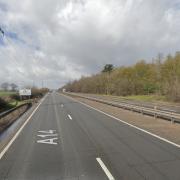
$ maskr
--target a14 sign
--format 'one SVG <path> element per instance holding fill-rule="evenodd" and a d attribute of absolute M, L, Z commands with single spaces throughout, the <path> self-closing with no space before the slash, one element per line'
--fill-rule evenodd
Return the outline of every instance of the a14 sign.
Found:
<path fill-rule="evenodd" d="M 37 139 L 37 143 L 48 144 L 53 145 L 57 145 L 58 143 L 57 144 L 58 137 L 58 133 L 57 135 L 56 130 L 45 130 L 41 131 L 38 131 L 38 135 L 37 136 L 41 138 L 38 140 Z"/>

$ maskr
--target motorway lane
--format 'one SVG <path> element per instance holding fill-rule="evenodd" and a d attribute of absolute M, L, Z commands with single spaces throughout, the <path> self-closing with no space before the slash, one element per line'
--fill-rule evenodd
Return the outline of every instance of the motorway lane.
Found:
<path fill-rule="evenodd" d="M 72 100 L 56 93 L 51 93 L 41 105 L 30 121 L 23 130 L 0 161 L 0 179 L 13 180 L 28 180 L 35 179 L 39 180 L 43 179 L 72 180 L 107 180 L 108 177 L 101 167 L 96 158 L 101 158 L 108 170 L 116 180 L 139 180 L 143 179 L 154 180 L 164 180 L 168 179 L 175 180 L 180 180 L 180 149 L 149 135 L 98 112 Z"/>
<path fill-rule="evenodd" d="M 74 125 L 79 127 L 77 128 L 85 132 L 94 144 L 98 153 L 98 156 L 101 157 L 112 173 L 117 179 L 172 179 L 180 179 L 180 174 L 179 170 L 180 164 L 180 149 L 169 144 L 129 126 L 107 116 L 92 109 L 90 109 L 80 104 L 73 101 L 69 102 L 66 98 L 61 97 L 61 101 L 65 104 L 65 106 L 67 113 L 71 113 L 72 117 L 74 120 Z M 60 98 L 57 94 L 57 99 Z M 75 138 L 79 136 L 74 136 Z"/>
<path fill-rule="evenodd" d="M 47 97 L 46 99 L 35 114 L 32 119 L 23 130 L 20 135 L 12 145 L 8 151 L 0 161 L 0 175 L 1 179 L 10 179 L 14 180 L 29 179 L 46 179 L 46 177 L 52 178 L 52 179 L 58 175 L 62 174 L 63 169 L 59 165 L 62 161 L 62 154 L 61 150 L 62 148 L 55 146 L 52 147 L 51 145 L 45 147 L 44 144 L 38 144 L 36 141 L 41 138 L 36 137 L 39 134 L 38 131 L 43 130 L 53 129 L 57 130 L 57 127 L 53 110 L 52 105 L 52 101 L 50 97 Z M 59 146 L 61 145 L 59 142 Z"/>
<path fill-rule="evenodd" d="M 84 154 L 84 156 L 77 151 L 72 138 L 73 134 L 69 130 L 71 125 L 67 115 L 61 107 L 60 101 L 55 99 L 53 95 L 49 95 L 42 104 L 29 123 L 25 127 L 19 136 L 14 142 L 7 152 L 0 161 L 0 179 L 7 180 L 29 180 L 33 179 L 40 180 L 55 180 L 76 180 L 85 179 L 89 180 L 93 179 L 96 180 L 101 179 L 103 180 L 107 178 L 95 159 L 96 155 L 91 151 L 89 156 Z M 52 141 L 58 145 L 52 144 L 47 144 L 37 143 L 37 141 L 44 139 L 36 135 L 42 135 L 46 134 L 38 131 L 48 131 L 50 130 L 55 130 L 58 135 L 58 140 Z M 46 139 L 51 137 L 47 137 Z"/>

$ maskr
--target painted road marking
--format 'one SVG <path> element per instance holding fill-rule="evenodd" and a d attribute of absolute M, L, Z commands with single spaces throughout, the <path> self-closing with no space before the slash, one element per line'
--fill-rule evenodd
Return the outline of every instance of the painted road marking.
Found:
<path fill-rule="evenodd" d="M 64 107 L 63 103 L 62 105 L 61 103 L 61 107 Z"/>
<path fill-rule="evenodd" d="M 72 119 L 71 115 L 68 114 L 69 119 L 72 120 Z"/>
<path fill-rule="evenodd" d="M 49 144 L 53 145 L 57 145 L 57 142 L 53 142 L 59 138 L 49 138 L 51 139 L 38 140 L 37 143 Z"/>
<path fill-rule="evenodd" d="M 45 131 L 38 131 L 38 133 L 42 133 L 37 135 L 37 136 L 43 138 L 47 138 L 45 139 L 37 140 L 37 143 L 49 144 L 53 145 L 57 145 L 57 142 L 54 141 L 59 139 L 57 138 L 58 134 L 53 134 L 57 131 L 55 130 L 47 130 Z M 50 138 L 51 137 L 53 138 Z"/>
<path fill-rule="evenodd" d="M 109 180 L 115 180 L 115 179 L 110 172 L 101 159 L 102 158 L 97 157 L 99 158 L 96 158 L 97 161 L 105 173 Z"/>
<path fill-rule="evenodd" d="M 0 160 L 3 156 L 7 151 L 12 144 L 16 139 L 26 125 L 35 113 L 44 100 L 46 99 L 47 95 L 40 101 L 39 105 L 34 109 L 34 110 L 24 123 L 19 129 L 13 137 L 2 151 L 0 154 Z"/>
<path fill-rule="evenodd" d="M 66 96 L 65 97 L 70 99 L 83 105 L 89 108 L 99 112 L 114 119 L 119 121 L 122 122 L 122 123 L 134 128 L 139 130 L 140 131 L 150 135 L 159 139 L 174 146 L 178 148 L 180 148 L 180 145 L 173 142 L 167 139 L 152 133 L 148 131 L 143 129 L 131 124 L 124 121 L 116 117 L 106 113 L 87 104 L 81 102 L 73 98 L 66 95 L 62 95 L 62 96 Z"/>
<path fill-rule="evenodd" d="M 59 136 L 57 134 L 48 134 L 44 135 L 36 135 L 39 137 L 46 138 L 44 137 L 48 137 Z"/>
<path fill-rule="evenodd" d="M 44 131 L 38 131 L 39 133 L 43 133 L 52 134 L 57 131 L 55 130 L 48 130 Z"/>

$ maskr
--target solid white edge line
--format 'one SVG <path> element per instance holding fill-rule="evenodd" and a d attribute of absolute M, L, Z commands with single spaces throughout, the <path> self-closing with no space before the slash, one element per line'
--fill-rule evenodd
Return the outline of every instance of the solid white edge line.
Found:
<path fill-rule="evenodd" d="M 180 148 L 180 145 L 173 142 L 165 138 L 159 136 L 148 131 L 138 127 L 122 120 L 118 118 L 113 116 L 106 113 L 91 106 L 81 102 L 73 98 L 63 94 L 63 96 L 64 96 L 75 101 L 80 103 L 81 104 L 85 105 L 85 106 L 97 111 L 102 113 L 103 114 L 104 114 L 123 123 L 130 126 L 131 127 L 132 127 L 141 131 L 152 136 L 157 138 L 161 140 L 177 147 L 178 148 Z"/>
<path fill-rule="evenodd" d="M 69 119 L 72 120 L 72 119 L 71 115 L 68 114 Z"/>
<path fill-rule="evenodd" d="M 107 176 L 109 180 L 116 180 L 114 178 L 110 172 L 101 159 L 102 158 L 97 157 L 99 158 L 96 158 L 97 161 Z"/>
<path fill-rule="evenodd" d="M 16 139 L 20 133 L 29 121 L 34 114 L 45 99 L 47 96 L 46 94 L 45 96 L 41 101 L 37 107 L 35 108 L 31 114 L 24 123 L 19 129 L 13 137 L 6 146 L 0 153 L 0 160 L 3 156 L 8 150 L 12 144 Z"/>

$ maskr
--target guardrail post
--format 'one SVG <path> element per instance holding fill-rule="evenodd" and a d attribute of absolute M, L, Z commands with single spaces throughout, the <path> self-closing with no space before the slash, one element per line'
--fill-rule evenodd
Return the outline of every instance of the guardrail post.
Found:
<path fill-rule="evenodd" d="M 171 112 L 171 123 L 174 123 L 173 112 Z"/>
<path fill-rule="evenodd" d="M 141 114 L 144 115 L 143 109 L 143 105 L 141 105 Z"/>
<path fill-rule="evenodd" d="M 155 120 L 157 117 L 157 112 L 156 114 L 157 106 L 154 106 L 154 112 L 155 110 L 154 116 Z"/>

